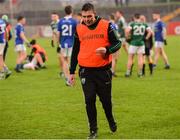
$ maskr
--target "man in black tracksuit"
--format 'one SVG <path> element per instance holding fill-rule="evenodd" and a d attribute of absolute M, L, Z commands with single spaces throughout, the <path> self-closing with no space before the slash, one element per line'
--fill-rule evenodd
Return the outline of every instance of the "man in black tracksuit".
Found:
<path fill-rule="evenodd" d="M 111 84 L 112 79 L 111 64 L 111 54 L 115 52 L 120 48 L 121 44 L 117 37 L 113 27 L 109 22 L 95 15 L 94 6 L 89 3 L 85 3 L 82 8 L 82 24 L 77 25 L 76 33 L 74 38 L 74 42 L 70 66 L 70 73 L 69 82 L 74 85 L 75 75 L 75 70 L 78 63 L 80 68 L 79 73 L 85 98 L 86 108 L 89 123 L 90 131 L 90 135 L 87 137 L 91 139 L 96 138 L 97 134 L 97 122 L 96 99 L 96 95 L 100 96 L 99 97 L 106 115 L 111 131 L 114 132 L 117 130 L 117 126 L 113 116 L 112 109 L 111 92 L 112 82 Z"/>

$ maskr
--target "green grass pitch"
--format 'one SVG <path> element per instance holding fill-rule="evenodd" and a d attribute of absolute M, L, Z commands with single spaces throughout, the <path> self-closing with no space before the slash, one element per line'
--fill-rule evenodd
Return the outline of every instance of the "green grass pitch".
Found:
<path fill-rule="evenodd" d="M 56 49 L 50 47 L 50 39 L 39 39 L 37 40 L 47 51 L 49 59 L 47 63 L 47 69 L 36 71 L 25 71 L 21 74 L 17 74 L 14 70 L 16 57 L 13 47 L 14 48 L 12 41 L 10 46 L 7 58 L 7 64 L 13 72 L 12 76 L 5 80 L 0 82 L 0 139 L 10 138 L 22 139 L 31 138 L 42 139 L 51 138 L 55 139 L 64 138 L 86 138 L 89 132 L 88 127 L 83 94 L 81 88 L 78 75 L 76 79 L 76 87 L 65 87 L 64 79 L 58 77 L 58 71 L 59 73 Z M 164 70 L 164 63 L 160 60 L 153 76 L 150 76 L 147 68 L 146 76 L 139 79 L 137 75 L 136 65 L 134 69 L 132 78 L 125 78 L 124 76 L 126 68 L 127 58 L 123 49 L 121 49 L 121 55 L 119 58 L 117 69 L 119 77 L 113 79 L 113 88 L 112 92 L 113 106 L 113 110 L 118 126 L 118 132 L 111 134 L 100 102 L 97 97 L 98 125 L 99 129 L 98 134 L 98 138 L 111 139 L 118 138 L 125 139 L 134 138 L 163 139 L 180 138 L 180 41 L 178 36 L 168 37 L 168 45 L 165 49 L 169 58 L 171 66 L 171 70 Z"/>

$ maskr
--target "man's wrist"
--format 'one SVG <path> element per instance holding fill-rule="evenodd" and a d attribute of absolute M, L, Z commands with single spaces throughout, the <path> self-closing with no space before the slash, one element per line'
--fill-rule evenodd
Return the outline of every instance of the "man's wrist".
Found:
<path fill-rule="evenodd" d="M 74 70 L 70 70 L 70 75 L 76 74 L 75 73 L 75 71 Z"/>

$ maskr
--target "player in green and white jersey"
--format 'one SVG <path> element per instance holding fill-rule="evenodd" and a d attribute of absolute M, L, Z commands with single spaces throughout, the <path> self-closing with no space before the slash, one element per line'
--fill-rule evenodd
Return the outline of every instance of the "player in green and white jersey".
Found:
<path fill-rule="evenodd" d="M 128 59 L 127 70 L 125 76 L 128 77 L 130 76 L 132 63 L 133 63 L 134 55 L 137 54 L 138 56 L 138 76 L 140 77 L 142 76 L 143 60 L 143 55 L 145 52 L 144 40 L 145 31 L 147 31 L 147 37 L 146 35 L 145 39 L 149 39 L 149 38 L 151 35 L 150 27 L 145 23 L 142 23 L 140 20 L 140 14 L 135 14 L 134 17 L 134 22 L 131 22 L 126 29 L 126 38 L 129 38 L 130 36 L 130 44 L 128 52 Z"/>
<path fill-rule="evenodd" d="M 62 70 L 63 72 L 62 67 L 62 58 L 60 53 L 60 49 L 61 49 L 59 45 L 58 44 L 58 30 L 59 16 L 56 12 L 53 12 L 51 15 L 51 21 L 52 21 L 50 25 L 52 30 L 52 35 L 51 46 L 53 47 L 57 46 L 57 55 L 59 62 L 59 67 L 60 69 L 59 76 L 62 77 L 64 76 L 64 72 L 63 74 Z"/>
<path fill-rule="evenodd" d="M 127 54 L 128 54 L 128 48 L 127 43 L 125 37 L 125 33 L 126 23 L 125 19 L 123 15 L 123 12 L 121 11 L 116 11 L 116 14 L 115 12 L 117 23 L 116 23 L 118 26 L 118 31 L 120 39 L 122 43 L 122 46 Z"/>
<path fill-rule="evenodd" d="M 59 17 L 57 13 L 53 12 L 51 15 L 51 19 L 52 21 L 50 25 L 52 30 L 52 35 L 51 46 L 54 47 L 55 47 L 55 44 L 54 43 L 58 44 L 55 42 L 58 42 L 57 39 L 58 41 L 57 34 L 58 36 L 57 32 L 58 34 L 57 27 L 59 21 Z"/>

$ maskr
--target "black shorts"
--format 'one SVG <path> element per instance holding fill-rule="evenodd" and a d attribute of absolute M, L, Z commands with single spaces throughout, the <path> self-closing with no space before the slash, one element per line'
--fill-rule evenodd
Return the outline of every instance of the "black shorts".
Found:
<path fill-rule="evenodd" d="M 145 46 L 145 54 L 143 55 L 149 56 L 150 54 L 150 48 L 146 48 Z"/>
<path fill-rule="evenodd" d="M 153 44 L 152 40 L 146 40 L 145 43 L 145 54 L 143 55 L 149 56 L 150 54 L 150 50 L 152 49 L 153 45 Z"/>

